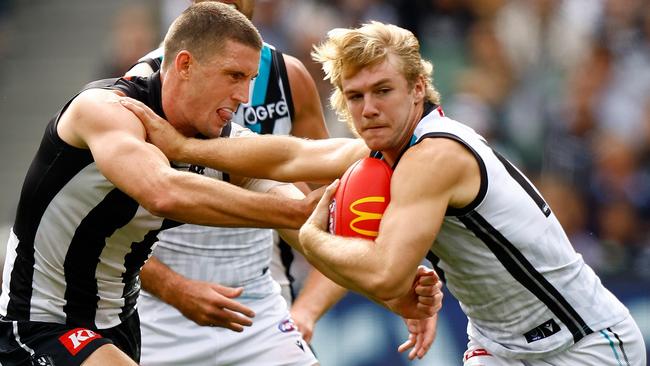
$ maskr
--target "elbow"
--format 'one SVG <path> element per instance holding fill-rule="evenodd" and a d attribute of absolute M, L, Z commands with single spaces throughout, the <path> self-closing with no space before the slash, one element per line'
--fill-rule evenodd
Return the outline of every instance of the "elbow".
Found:
<path fill-rule="evenodd" d="M 180 196 L 174 193 L 174 190 L 172 185 L 161 182 L 151 184 L 143 193 L 138 201 L 139 204 L 145 209 L 152 214 L 159 217 L 171 218 L 179 213 L 180 201 L 176 198 Z"/>
<path fill-rule="evenodd" d="M 388 268 L 373 276 L 373 281 L 369 281 L 367 290 L 369 295 L 376 299 L 383 301 L 389 301 L 404 296 L 410 290 L 411 284 L 407 279 L 403 279 L 398 277 Z"/>
<path fill-rule="evenodd" d="M 157 194 L 141 204 L 147 211 L 156 216 L 160 217 L 171 218 L 177 210 L 178 205 L 177 205 L 175 200 L 168 194 L 162 193 L 164 194 Z"/>

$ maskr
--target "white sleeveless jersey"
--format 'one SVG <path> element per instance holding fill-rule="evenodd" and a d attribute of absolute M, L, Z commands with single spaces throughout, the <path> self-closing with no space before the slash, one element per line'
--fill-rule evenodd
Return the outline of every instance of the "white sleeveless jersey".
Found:
<path fill-rule="evenodd" d="M 521 358 L 561 351 L 588 334 L 618 323 L 628 315 L 628 310 L 603 286 L 595 273 L 573 249 L 560 224 L 539 193 L 522 173 L 487 145 L 484 139 L 468 127 L 444 116 L 438 107 L 421 120 L 415 130 L 412 146 L 427 138 L 442 137 L 452 139 L 466 146 L 475 156 L 480 166 L 481 178 L 480 192 L 474 202 L 463 209 L 449 209 L 431 250 L 434 255 L 429 257 L 442 272 L 448 288 L 459 301 L 469 320 L 467 333 L 476 339 L 490 351 L 504 357 Z"/>
<path fill-rule="evenodd" d="M 152 254 L 175 271 L 189 278 L 218 283 L 222 285 L 234 287 L 244 286 L 243 298 L 261 298 L 280 291 L 269 272 L 273 242 L 273 232 L 269 230 L 242 228 L 220 228 L 189 224 L 185 224 L 159 233 L 159 242 Z M 252 190 L 264 192 L 283 183 L 259 179 L 250 179 L 244 187 Z M 254 134 L 250 130 L 232 123 L 230 138 Z M 228 180 L 227 174 L 208 168 L 201 168 L 203 175 L 221 180 Z"/>

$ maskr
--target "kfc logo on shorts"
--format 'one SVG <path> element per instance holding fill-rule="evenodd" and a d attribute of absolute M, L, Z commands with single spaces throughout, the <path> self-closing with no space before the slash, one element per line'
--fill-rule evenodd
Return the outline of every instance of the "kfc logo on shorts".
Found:
<path fill-rule="evenodd" d="M 278 328 L 281 332 L 285 333 L 290 332 L 296 330 L 296 327 L 292 320 L 293 319 L 286 319 L 278 324 Z"/>
<path fill-rule="evenodd" d="M 73 356 L 83 349 L 89 343 L 96 339 L 103 338 L 100 334 L 94 332 L 88 329 L 82 328 L 76 328 L 66 333 L 59 338 L 59 340 Z"/>

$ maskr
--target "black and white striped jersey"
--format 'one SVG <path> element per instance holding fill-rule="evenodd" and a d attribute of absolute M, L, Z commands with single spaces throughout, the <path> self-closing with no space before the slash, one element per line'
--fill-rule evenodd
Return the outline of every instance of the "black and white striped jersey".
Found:
<path fill-rule="evenodd" d="M 410 146 L 429 138 L 450 138 L 462 144 L 475 156 L 480 168 L 481 184 L 479 194 L 473 202 L 463 209 L 449 209 L 431 250 L 434 256 L 430 256 L 442 271 L 448 288 L 459 301 L 463 310 L 469 318 L 468 333 L 493 353 L 506 357 L 519 358 L 525 355 L 536 354 L 541 355 L 565 349 L 591 332 L 606 328 L 623 320 L 629 311 L 601 283 L 598 277 L 573 248 L 556 217 L 539 193 L 525 176 L 506 159 L 490 148 L 482 137 L 466 126 L 444 116 L 440 108 L 434 108 L 418 123 Z"/>
<path fill-rule="evenodd" d="M 100 173 L 89 150 L 76 148 L 65 143 L 57 134 L 56 127 L 60 116 L 70 103 L 65 106 L 48 124 L 42 141 L 25 179 L 7 249 L 0 302 L 0 313 L 8 319 L 52 322 L 101 329 L 115 326 L 134 312 L 140 288 L 139 271 L 151 252 L 159 231 L 178 224 L 150 214 L 134 200 L 118 189 Z M 95 88 L 117 89 L 146 104 L 163 117 L 160 97 L 161 87 L 159 74 L 154 74 L 151 78 L 107 79 L 88 84 L 84 89 Z"/>

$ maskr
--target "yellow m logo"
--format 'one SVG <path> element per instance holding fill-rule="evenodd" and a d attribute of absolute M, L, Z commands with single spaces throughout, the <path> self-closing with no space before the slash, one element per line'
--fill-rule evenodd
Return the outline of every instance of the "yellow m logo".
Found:
<path fill-rule="evenodd" d="M 357 233 L 367 236 L 376 237 L 378 236 L 378 231 L 367 230 L 356 227 L 355 224 L 359 222 L 370 220 L 380 220 L 384 214 L 380 213 L 367 212 L 354 209 L 357 205 L 370 202 L 377 203 L 381 203 L 385 202 L 385 197 L 379 196 L 369 196 L 357 200 L 350 204 L 349 208 L 351 212 L 358 216 L 350 222 L 349 225 L 350 229 Z"/>

